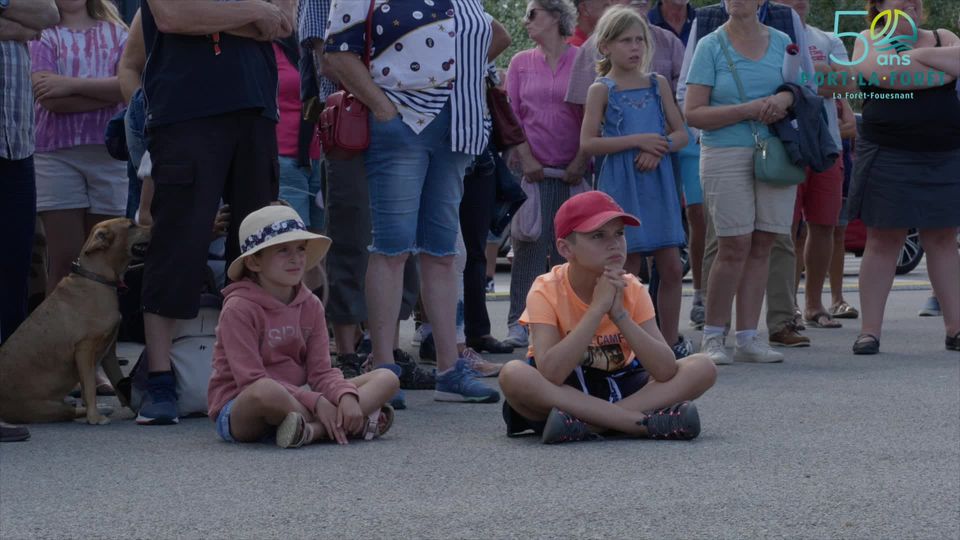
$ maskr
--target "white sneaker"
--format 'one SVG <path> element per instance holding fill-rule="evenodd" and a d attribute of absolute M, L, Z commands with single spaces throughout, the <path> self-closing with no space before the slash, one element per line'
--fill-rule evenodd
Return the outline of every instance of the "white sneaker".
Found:
<path fill-rule="evenodd" d="M 771 363 L 782 362 L 784 359 L 784 355 L 774 350 L 763 340 L 756 335 L 748 344 L 742 347 L 739 346 L 735 348 L 734 360 L 738 362 L 763 363 Z"/>
<path fill-rule="evenodd" d="M 528 347 L 528 332 L 526 327 L 518 324 L 508 328 L 508 336 L 501 342 L 507 345 L 518 348 Z"/>
<path fill-rule="evenodd" d="M 717 365 L 725 365 L 732 364 L 733 361 L 727 353 L 725 347 L 725 340 L 723 335 L 717 335 L 715 336 L 704 336 L 701 346 L 700 351 L 705 354 Z"/>
<path fill-rule="evenodd" d="M 421 325 L 417 327 L 413 336 L 411 340 L 411 345 L 414 347 L 419 347 L 428 334 L 424 325 Z"/>

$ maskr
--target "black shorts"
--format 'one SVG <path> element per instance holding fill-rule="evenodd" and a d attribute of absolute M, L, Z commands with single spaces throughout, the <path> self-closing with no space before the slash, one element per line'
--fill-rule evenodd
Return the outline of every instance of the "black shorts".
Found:
<path fill-rule="evenodd" d="M 279 185 L 278 155 L 275 122 L 262 116 L 259 110 L 247 110 L 150 128 L 147 134 L 147 145 L 153 165 L 152 175 L 155 185 L 155 193 L 151 208 L 154 221 L 151 241 L 145 261 L 142 294 L 144 312 L 176 319 L 191 319 L 197 315 L 214 220 L 222 199 L 231 206 L 231 216 L 226 243 L 226 265 L 239 255 L 238 228 L 245 216 L 277 199 Z"/>
<path fill-rule="evenodd" d="M 626 368 L 617 371 L 611 372 L 585 367 L 577 367 L 563 383 L 584 392 L 591 396 L 614 403 L 635 393 L 645 386 L 649 381 L 649 374 L 635 358 Z M 538 434 L 542 433 L 545 421 L 528 419 L 513 409 L 505 399 L 503 406 L 503 417 L 506 424 L 508 436 L 516 436 L 526 431 L 531 430 Z M 536 365 L 533 357 L 527 360 L 532 366 Z"/>

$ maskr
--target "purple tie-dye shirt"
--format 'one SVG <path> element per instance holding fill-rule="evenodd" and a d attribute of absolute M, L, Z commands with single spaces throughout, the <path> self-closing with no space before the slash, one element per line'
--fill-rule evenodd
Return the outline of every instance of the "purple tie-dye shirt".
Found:
<path fill-rule="evenodd" d="M 58 26 L 44 30 L 39 40 L 30 42 L 29 46 L 33 72 L 50 72 L 65 76 L 81 78 L 107 78 L 117 75 L 117 65 L 128 36 L 127 30 L 111 22 L 101 21 L 87 30 L 77 31 Z M 50 112 L 37 103 L 35 107 L 36 117 L 36 152 L 46 152 L 88 144 L 104 144 L 104 131 L 109 119 L 124 107 L 122 103 L 90 112 L 61 114 Z"/>

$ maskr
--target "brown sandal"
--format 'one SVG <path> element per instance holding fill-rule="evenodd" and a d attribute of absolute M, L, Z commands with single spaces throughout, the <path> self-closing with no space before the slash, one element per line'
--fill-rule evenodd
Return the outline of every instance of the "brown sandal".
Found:
<path fill-rule="evenodd" d="M 810 318 L 803 317 L 806 325 L 812 328 L 818 328 L 829 329 L 842 328 L 842 324 L 839 322 L 834 320 L 832 316 L 824 310 L 815 314 Z"/>
<path fill-rule="evenodd" d="M 857 319 L 859 316 L 859 311 L 855 308 L 851 306 L 845 301 L 844 301 L 832 306 L 829 310 L 831 316 L 836 319 Z"/>
<path fill-rule="evenodd" d="M 871 355 L 879 353 L 879 338 L 871 334 L 860 334 L 857 338 L 853 346 L 853 352 L 857 355 Z"/>

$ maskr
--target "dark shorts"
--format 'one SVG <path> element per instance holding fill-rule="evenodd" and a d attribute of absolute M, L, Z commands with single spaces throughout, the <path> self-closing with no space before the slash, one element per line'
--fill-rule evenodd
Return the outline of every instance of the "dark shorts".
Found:
<path fill-rule="evenodd" d="M 615 403 L 637 392 L 649 382 L 649 374 L 635 359 L 629 366 L 619 371 L 610 372 L 584 367 L 578 367 L 565 379 L 564 384 L 577 389 L 591 396 Z M 533 420 L 523 416 L 511 407 L 505 399 L 503 406 L 503 417 L 507 427 L 508 436 L 515 436 L 530 430 L 538 434 L 542 433 L 545 422 L 541 420 Z M 528 361 L 531 365 L 536 366 L 534 359 L 530 357 Z"/>
<path fill-rule="evenodd" d="M 261 116 L 259 110 L 247 110 L 150 128 L 147 134 L 147 146 L 152 158 L 155 193 L 151 208 L 154 220 L 151 243 L 145 261 L 142 298 L 144 312 L 177 319 L 191 319 L 197 315 L 214 219 L 222 200 L 231 206 L 231 217 L 226 244 L 226 265 L 239 255 L 238 235 L 240 223 L 250 213 L 267 205 L 277 198 L 279 186 L 278 159 L 275 122 Z"/>

